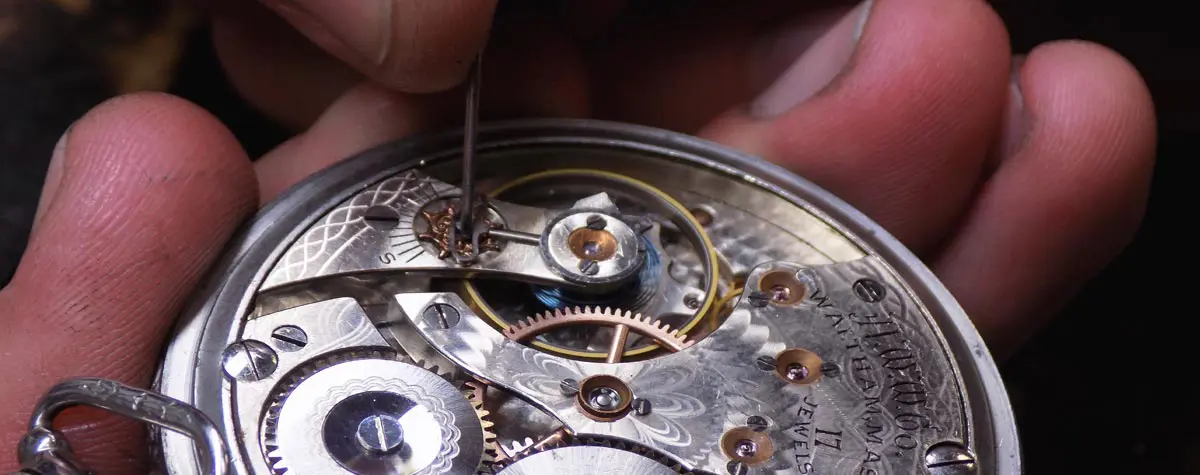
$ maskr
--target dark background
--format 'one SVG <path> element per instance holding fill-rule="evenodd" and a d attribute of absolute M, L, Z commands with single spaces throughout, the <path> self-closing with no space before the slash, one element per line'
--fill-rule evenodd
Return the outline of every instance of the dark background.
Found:
<path fill-rule="evenodd" d="M 1184 303 L 1195 291 L 1182 285 L 1195 278 L 1163 272 L 1170 267 L 1179 273 L 1189 251 L 1183 245 L 1183 223 L 1192 217 L 1194 199 L 1183 199 L 1183 161 L 1195 156 L 1200 120 L 1192 114 L 1200 100 L 1191 85 L 1200 83 L 1197 42 L 1189 34 L 1195 27 L 1186 2 L 1151 1 L 1127 2 L 997 0 L 992 2 L 1011 28 L 1014 52 L 1026 52 L 1036 44 L 1053 39 L 1080 38 L 1110 46 L 1132 60 L 1149 82 L 1159 115 L 1160 133 L 1159 155 L 1147 216 L 1133 244 L 1079 295 L 1057 320 L 1002 366 L 1018 418 L 1028 473 L 1200 473 L 1200 410 L 1193 400 L 1192 340 L 1186 328 L 1194 312 L 1184 310 Z M 93 0 L 86 14 L 70 13 L 79 0 L 0 0 L 0 284 L 7 281 L 23 250 L 51 149 L 65 127 L 95 104 L 120 91 L 111 51 L 135 51 L 151 64 L 172 62 L 176 54 L 183 55 L 177 73 L 141 81 L 141 87 L 165 88 L 201 104 L 230 125 L 254 157 L 282 139 L 283 132 L 240 103 L 221 76 L 203 29 L 190 35 L 180 50 L 147 48 L 148 40 L 172 34 L 163 7 L 155 0 Z"/>

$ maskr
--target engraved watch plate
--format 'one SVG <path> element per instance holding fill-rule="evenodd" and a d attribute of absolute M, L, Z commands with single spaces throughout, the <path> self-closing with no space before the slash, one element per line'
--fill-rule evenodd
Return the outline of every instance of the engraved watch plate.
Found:
<path fill-rule="evenodd" d="M 376 473 L 600 473 L 619 465 L 637 473 L 774 474 L 1014 474 L 1022 470 L 1012 410 L 995 364 L 967 315 L 927 268 L 887 232 L 835 196 L 771 163 L 689 136 L 629 124 L 575 120 L 500 122 L 480 128 L 476 151 L 479 207 L 459 210 L 461 134 L 427 135 L 385 145 L 352 157 L 300 183 L 263 209 L 235 240 L 181 320 L 170 341 L 155 387 L 159 392 L 197 407 L 219 426 L 230 446 L 235 474 Z M 198 474 L 200 465 L 189 439 L 164 431 L 155 435 L 165 474 Z M 477 224 L 474 236 L 456 235 L 455 217 L 469 211 Z M 479 254 L 471 263 L 454 260 L 463 252 Z"/>

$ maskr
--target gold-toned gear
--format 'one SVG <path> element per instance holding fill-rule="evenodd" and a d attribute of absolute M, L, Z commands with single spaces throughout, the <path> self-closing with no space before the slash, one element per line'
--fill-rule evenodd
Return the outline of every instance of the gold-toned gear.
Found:
<path fill-rule="evenodd" d="M 426 210 L 420 211 L 421 216 L 428 224 L 428 230 L 417 235 L 418 240 L 431 243 L 438 249 L 438 257 L 444 259 L 452 256 L 451 241 L 451 232 L 457 216 L 457 205 L 451 204 L 442 210 L 434 212 Z M 459 254 L 471 255 L 473 246 L 470 239 L 461 236 L 454 240 Z M 485 235 L 481 237 L 480 242 L 481 251 L 496 251 L 500 249 L 498 242 L 493 238 Z M 486 225 L 490 228 L 497 228 L 496 224 L 490 221 L 486 221 Z"/>
<path fill-rule="evenodd" d="M 510 445 L 501 445 L 501 449 L 500 456 L 497 461 L 497 465 L 500 467 L 509 463 L 513 460 L 521 455 L 525 450 L 534 446 L 535 442 L 531 437 L 527 437 L 520 441 L 516 440 L 512 441 Z"/>
<path fill-rule="evenodd" d="M 504 334 L 510 339 L 521 342 L 527 341 L 554 329 L 575 325 L 597 325 L 612 326 L 614 330 L 605 361 L 609 363 L 618 363 L 625 354 L 626 342 L 630 331 L 651 339 L 667 350 L 678 353 L 693 343 L 678 331 L 672 329 L 664 323 L 636 313 L 609 308 L 589 307 L 576 307 L 572 309 L 560 309 L 533 316 L 504 328 Z"/>
<path fill-rule="evenodd" d="M 500 469 L 512 464 L 515 461 L 535 453 L 541 452 L 552 448 L 564 446 L 573 440 L 573 436 L 563 428 L 560 428 L 548 435 L 540 437 L 536 442 L 532 437 L 527 437 L 522 441 L 513 441 L 510 447 L 501 446 L 500 456 L 494 465 L 495 468 Z"/>
<path fill-rule="evenodd" d="M 479 472 L 490 466 L 503 457 L 504 453 L 499 446 L 497 434 L 492 430 L 495 424 L 490 419 L 490 412 L 484 408 L 487 386 L 476 381 L 467 381 L 462 384 L 463 393 L 474 409 L 481 423 L 483 429 L 484 451 Z"/>

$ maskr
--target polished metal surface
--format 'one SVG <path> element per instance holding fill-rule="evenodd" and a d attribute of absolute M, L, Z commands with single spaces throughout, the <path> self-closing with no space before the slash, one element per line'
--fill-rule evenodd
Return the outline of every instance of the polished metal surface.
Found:
<path fill-rule="evenodd" d="M 529 456 L 498 472 L 498 475 L 536 475 L 559 474 L 588 475 L 679 475 L 676 471 L 650 458 L 631 452 L 609 447 L 589 446 L 569 446 L 550 450 Z"/>
<path fill-rule="evenodd" d="M 355 439 L 360 449 L 370 454 L 379 455 L 393 455 L 403 446 L 405 425 L 402 421 L 404 415 L 399 416 L 386 413 L 375 413 L 361 419 L 355 433 Z"/>
<path fill-rule="evenodd" d="M 567 280 L 584 284 L 596 284 L 604 286 L 623 282 L 639 271 L 645 260 L 645 251 L 642 247 L 641 233 L 619 218 L 602 210 L 575 209 L 556 218 L 549 223 L 542 239 L 541 248 L 548 265 Z"/>
<path fill-rule="evenodd" d="M 385 271 L 458 275 L 473 274 L 489 274 L 550 284 L 565 285 L 566 281 L 543 263 L 536 247 L 515 243 L 505 246 L 506 252 L 481 254 L 472 265 L 459 266 L 452 260 L 440 258 L 437 251 L 417 239 L 420 213 L 425 205 L 460 195 L 458 188 L 416 171 L 406 171 L 359 193 L 323 215 L 320 223 L 312 227 L 291 246 L 267 277 L 260 290 L 271 290 L 324 277 Z M 506 229 L 541 235 L 552 211 L 494 201 L 488 204 L 504 217 Z M 389 218 L 383 221 L 371 213 L 388 213 Z"/>
<path fill-rule="evenodd" d="M 75 459 L 65 438 L 52 428 L 55 418 L 64 411 L 76 407 L 89 407 L 99 409 L 143 422 L 157 428 L 167 429 L 192 440 L 200 468 L 207 474 L 222 475 L 229 473 L 230 455 L 226 444 L 216 426 L 206 415 L 189 405 L 157 393 L 128 386 L 114 381 L 94 378 L 77 378 L 64 381 L 54 386 L 38 402 L 30 418 L 29 431 L 18 446 L 17 455 L 22 468 L 39 473 L 85 474 L 89 472 Z"/>
<path fill-rule="evenodd" d="M 622 220 L 641 231 L 644 256 L 640 271 L 628 279 L 623 290 L 603 295 L 614 287 L 611 282 L 593 280 L 581 289 L 537 289 L 535 298 L 549 310 L 559 310 L 578 306 L 620 309 L 651 316 L 681 332 L 691 331 L 711 309 L 723 287 L 733 276 L 723 273 L 719 255 L 693 212 L 668 194 L 646 182 L 596 169 L 577 169 L 566 168 L 539 171 L 496 186 L 490 195 L 497 199 L 510 199 L 547 208 L 567 208 L 580 212 L 591 209 L 621 215 Z M 591 334 L 580 333 L 581 326 L 545 334 L 533 344 L 569 356 L 600 360 L 611 358 L 610 347 L 620 329 L 594 328 Z M 512 288 L 481 280 L 464 283 L 470 302 L 501 328 L 519 324 L 531 315 L 526 302 L 514 301 L 507 295 Z M 632 334 L 628 339 L 630 346 L 622 357 L 642 357 L 657 348 L 641 334 Z M 688 275 L 680 276 L 671 272 L 686 268 Z M 547 244 L 542 247 L 544 255 L 552 248 Z M 602 234 L 587 232 L 593 237 L 608 237 Z"/>
<path fill-rule="evenodd" d="M 254 381 L 269 377 L 277 369 L 278 359 L 276 352 L 263 342 L 252 340 L 245 340 L 234 343 L 227 347 L 222 356 L 225 373 L 232 378 L 243 381 Z M 294 345 L 287 344 L 287 348 L 291 349 Z"/>
<path fill-rule="evenodd" d="M 280 410 L 276 437 L 277 448 L 269 457 L 279 460 L 273 465 L 277 473 L 304 474 L 360 473 L 365 474 L 474 474 L 480 463 L 483 451 L 483 429 L 474 409 L 458 388 L 439 376 L 410 364 L 397 361 L 362 359 L 337 364 L 321 370 L 307 378 L 288 394 Z M 357 442 L 359 428 L 365 418 L 380 416 L 397 419 L 404 435 L 399 450 L 380 455 L 361 450 Z"/>
<path fill-rule="evenodd" d="M 289 391 L 299 382 L 326 366 L 337 362 L 361 357 L 376 358 L 392 351 L 389 344 L 375 328 L 361 306 L 353 298 L 338 298 L 301 306 L 246 321 L 243 332 L 247 339 L 280 344 L 270 336 L 282 327 L 294 326 L 303 329 L 307 336 L 307 345 L 295 351 L 278 352 L 278 369 L 269 377 L 254 381 L 232 381 L 231 412 L 225 413 L 228 420 L 239 428 L 235 439 L 242 452 L 242 458 L 252 464 L 256 473 L 271 473 L 266 453 L 278 445 L 275 438 L 280 408 Z"/>
<path fill-rule="evenodd" d="M 473 60 L 468 75 L 464 129 L 462 164 L 462 186 L 463 192 L 460 200 L 461 204 L 460 209 L 465 211 L 460 215 L 456 224 L 456 228 L 468 236 L 472 235 L 474 223 L 475 177 L 475 169 L 474 165 L 480 100 L 482 85 L 482 54 L 478 54 Z M 467 262 L 475 257 L 467 255 Z"/>
<path fill-rule="evenodd" d="M 883 230 L 830 194 L 766 162 L 694 138 L 648 128 L 602 122 L 557 120 L 496 124 L 479 128 L 472 168 L 497 243 L 466 266 L 440 253 L 424 219 L 460 197 L 464 135 L 446 134 L 388 144 L 330 168 L 293 189 L 262 211 L 225 256 L 206 291 L 189 308 L 170 342 L 156 389 L 208 413 L 232 445 L 234 473 L 269 473 L 295 459 L 325 457 L 313 466 L 337 473 L 401 473 L 356 461 L 393 454 L 394 443 L 419 443 L 419 433 L 451 430 L 415 412 L 409 425 L 398 411 L 355 412 L 360 404 L 351 399 L 337 431 L 315 422 L 314 411 L 337 414 L 331 388 L 346 386 L 314 379 L 341 365 L 364 364 L 341 375 L 357 382 L 403 367 L 422 378 L 383 377 L 375 389 L 351 392 L 403 394 L 406 401 L 459 401 L 454 421 L 472 424 L 469 463 L 448 465 L 456 470 L 534 467 L 534 457 L 569 448 L 587 457 L 610 450 L 613 461 L 634 454 L 671 471 L 697 469 L 715 474 L 820 473 L 1021 473 L 1019 449 L 1005 390 L 983 343 L 958 305 L 925 267 Z M 505 336 L 506 329 L 547 310 L 541 288 L 562 288 L 586 296 L 597 288 L 569 280 L 547 263 L 540 240 L 555 217 L 599 201 L 601 192 L 617 207 L 609 216 L 649 220 L 642 241 L 650 297 L 620 308 L 661 320 L 691 345 L 679 351 L 629 330 L 626 352 L 612 360 L 621 325 L 565 325 L 521 343 Z M 205 474 L 187 438 L 168 431 L 159 434 L 166 474 Z M 398 466 L 411 469 L 428 459 L 432 450 L 419 449 Z M 591 386 L 595 376 L 605 376 L 621 403 L 612 410 L 613 395 Z M 507 450 L 492 462 L 489 423 Z M 261 362 L 272 352 L 277 366 L 268 372 L 240 362 Z M 440 396 L 429 400 L 403 393 L 419 386 Z M 242 347 L 271 350 L 223 355 L 241 341 Z M 465 381 L 481 381 L 485 390 L 463 392 Z M 575 393 L 563 393 L 564 380 L 574 380 Z M 607 446 L 579 442 L 597 438 L 613 442 Z M 323 440 L 327 433 L 340 434 L 336 445 Z M 293 455 L 288 447 L 318 447 Z"/>
<path fill-rule="evenodd" d="M 51 429 L 37 427 L 30 429 L 18 443 L 17 454 L 21 470 L 9 475 L 79 475 L 86 474 L 88 470 L 73 452 L 63 435 Z"/>
<path fill-rule="evenodd" d="M 453 362 L 492 384 L 514 392 L 562 421 L 574 434 L 618 437 L 664 452 L 692 469 L 720 472 L 733 460 L 718 450 L 722 435 L 752 417 L 766 418 L 777 454 L 755 468 L 765 473 L 817 472 L 841 474 L 873 469 L 880 473 L 918 473 L 925 468 L 925 448 L 946 441 L 964 442 L 970 434 L 969 411 L 956 370 L 918 304 L 911 299 L 878 258 L 811 267 L 782 262 L 764 263 L 748 276 L 748 292 L 770 291 L 753 287 L 771 273 L 790 273 L 802 287 L 796 304 L 785 305 L 741 299 L 728 319 L 714 332 L 687 350 L 644 362 L 609 364 L 569 360 L 512 342 L 478 318 L 466 318 L 452 331 L 414 321 L 417 330 Z M 563 379 L 581 380 L 596 375 L 612 375 L 628 383 L 635 396 L 649 400 L 656 410 L 644 417 L 601 422 L 576 408 L 575 400 L 559 389 Z M 823 375 L 801 385 L 754 365 L 760 357 L 781 359 L 792 348 L 801 348 L 838 367 L 838 376 Z M 416 315 L 434 298 L 451 302 L 468 313 L 467 304 L 448 294 L 402 294 L 395 297 L 407 315 Z M 855 283 L 867 278 L 888 290 L 877 302 L 864 301 L 855 292 Z M 820 374 L 819 361 L 803 374 Z"/>

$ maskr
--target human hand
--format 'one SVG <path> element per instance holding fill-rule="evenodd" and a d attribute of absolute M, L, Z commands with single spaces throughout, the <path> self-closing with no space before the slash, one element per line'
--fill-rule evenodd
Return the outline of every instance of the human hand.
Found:
<path fill-rule="evenodd" d="M 1153 161 L 1155 125 L 1149 96 L 1136 72 L 1118 56 L 1098 46 L 1075 42 L 1048 44 L 1013 62 L 1001 23 L 983 2 L 954 0 L 878 0 L 871 6 L 814 15 L 775 0 L 725 8 L 724 2 L 656 3 L 658 10 L 621 18 L 601 11 L 620 2 L 579 2 L 561 11 L 500 16 L 488 48 L 484 100 L 486 118 L 535 115 L 607 118 L 647 124 L 693 133 L 780 162 L 864 210 L 925 260 L 959 299 L 992 346 L 1004 354 L 1125 245 L 1140 218 Z M 0 396 L 9 411 L 0 430 L 11 448 L 24 430 L 29 409 L 51 384 L 70 376 L 103 376 L 145 388 L 157 361 L 163 336 L 184 301 L 236 226 L 257 207 L 299 179 L 363 149 L 444 123 L 461 112 L 458 92 L 418 95 L 455 84 L 466 68 L 430 74 L 357 62 L 311 27 L 304 28 L 325 50 L 286 41 L 282 25 L 264 26 L 269 16 L 218 17 L 215 38 L 228 73 L 248 100 L 299 133 L 252 165 L 230 132 L 202 109 L 168 95 L 144 94 L 113 99 L 90 112 L 71 128 L 56 151 L 27 253 L 10 285 L 0 292 L 0 308 L 9 320 L 1 369 L 11 377 Z M 146 473 L 145 441 L 138 425 L 75 410 L 59 420 L 88 463 L 103 473 Z M 470 58 L 476 45 L 439 55 L 415 33 L 486 30 L 487 21 L 425 20 L 410 14 L 408 26 L 392 23 L 392 57 L 403 58 L 405 45 L 418 44 L 429 58 Z M 797 53 L 822 32 L 805 54 Z"/>

